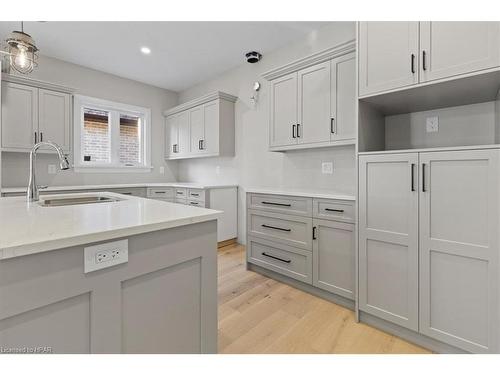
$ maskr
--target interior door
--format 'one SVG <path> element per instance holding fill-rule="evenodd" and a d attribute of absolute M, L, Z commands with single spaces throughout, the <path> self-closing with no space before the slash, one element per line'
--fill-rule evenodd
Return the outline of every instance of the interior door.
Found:
<path fill-rule="evenodd" d="M 419 22 L 369 21 L 371 22 L 359 22 L 359 92 L 361 96 L 403 87 L 418 83 Z"/>
<path fill-rule="evenodd" d="M 313 219 L 314 234 L 313 243 L 313 285 L 320 288 L 342 296 L 349 299 L 354 300 L 355 296 L 354 291 L 355 284 L 354 280 L 355 276 L 354 229 L 354 224 L 318 219 Z"/>
<path fill-rule="evenodd" d="M 297 143 L 296 131 L 297 117 L 297 73 L 290 74 L 271 81 L 271 95 L 270 112 L 271 116 L 270 139 L 270 147 L 291 145 Z"/>
<path fill-rule="evenodd" d="M 190 136 L 189 111 L 185 111 L 178 114 L 177 120 L 178 134 L 178 151 L 177 156 L 187 156 L 190 152 L 190 143 L 191 145 Z"/>
<path fill-rule="evenodd" d="M 39 139 L 45 141 L 51 141 L 57 143 L 65 151 L 69 152 L 70 146 L 70 120 L 71 116 L 70 111 L 70 95 L 65 93 L 56 92 L 50 90 L 40 89 L 38 90 L 39 98 Z"/>
<path fill-rule="evenodd" d="M 38 131 L 38 89 L 33 87 L 7 82 L 2 82 L 2 109 L 1 113 L 2 119 L 2 124 L 1 128 L 2 134 L 2 148 L 8 148 L 26 150 L 31 149 L 35 142 L 35 135 Z"/>
<path fill-rule="evenodd" d="M 361 155 L 359 159 L 359 299 L 359 309 L 371 314 L 412 330 L 418 331 L 418 175 L 418 153 L 403 153 L 401 154 L 373 155 Z"/>
<path fill-rule="evenodd" d="M 426 335 L 472 352 L 498 352 L 498 292 L 499 218 L 499 150 L 473 150 L 469 151 L 433 152 L 420 154 L 421 185 L 420 190 L 420 331 Z"/>
<path fill-rule="evenodd" d="M 205 131 L 204 114 L 204 110 L 203 105 L 196 107 L 189 110 L 190 143 L 190 152 L 196 154 L 204 152 L 203 144 L 205 141 Z"/>
<path fill-rule="evenodd" d="M 167 157 L 176 157 L 176 151 L 178 143 L 178 132 L 177 119 L 177 115 L 171 115 L 166 118 L 166 148 L 165 152 Z"/>
<path fill-rule="evenodd" d="M 330 138 L 332 141 L 341 140 L 356 139 L 356 89 L 355 85 L 356 79 L 356 67 L 355 52 L 347 55 L 331 60 L 331 119 L 330 130 L 331 134 Z"/>
<path fill-rule="evenodd" d="M 500 66 L 500 22 L 420 22 L 420 46 L 421 50 L 420 57 L 420 81 L 428 81 Z"/>
<path fill-rule="evenodd" d="M 328 61 L 299 71 L 298 74 L 298 118 L 297 131 L 298 143 L 305 144 L 324 142 L 330 142 L 330 62 Z"/>

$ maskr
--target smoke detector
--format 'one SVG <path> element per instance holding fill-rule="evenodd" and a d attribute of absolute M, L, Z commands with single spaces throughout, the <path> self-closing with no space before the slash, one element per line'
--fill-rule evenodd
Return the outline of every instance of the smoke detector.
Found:
<path fill-rule="evenodd" d="M 255 51 L 252 51 L 247 53 L 246 52 L 245 56 L 248 63 L 256 63 L 260 61 L 262 57 L 262 53 L 261 55 L 260 53 Z"/>

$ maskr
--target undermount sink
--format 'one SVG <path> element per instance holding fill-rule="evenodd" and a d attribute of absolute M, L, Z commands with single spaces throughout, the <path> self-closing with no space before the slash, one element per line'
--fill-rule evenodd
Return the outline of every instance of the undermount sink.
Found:
<path fill-rule="evenodd" d="M 121 201 L 122 199 L 117 198 L 113 197 L 103 196 L 81 196 L 79 197 L 72 197 L 56 198 L 44 199 L 40 201 L 40 205 L 46 207 L 66 206 L 73 205 L 91 204 L 98 203 L 105 203 Z"/>

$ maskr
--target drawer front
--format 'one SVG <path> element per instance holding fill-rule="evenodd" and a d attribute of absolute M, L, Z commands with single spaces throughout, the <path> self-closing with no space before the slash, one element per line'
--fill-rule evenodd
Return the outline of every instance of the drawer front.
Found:
<path fill-rule="evenodd" d="M 313 199 L 313 216 L 316 218 L 323 219 L 338 220 L 348 222 L 355 222 L 355 210 L 353 201 L 332 200 L 324 199 Z"/>
<path fill-rule="evenodd" d="M 302 250 L 253 237 L 249 237 L 247 247 L 247 261 L 262 267 L 282 274 L 309 284 L 312 284 L 312 253 L 307 251 Z"/>
<path fill-rule="evenodd" d="M 182 204 L 186 205 L 187 203 L 186 199 L 178 198 L 177 197 L 174 201 L 174 203 Z"/>
<path fill-rule="evenodd" d="M 126 195 L 130 195 L 138 197 L 146 197 L 146 189 L 144 188 L 121 188 L 117 189 L 109 189 L 107 190 L 112 192 Z"/>
<path fill-rule="evenodd" d="M 166 187 L 167 188 L 148 188 L 147 191 L 147 197 L 149 198 L 153 198 L 170 199 L 174 197 L 174 190 L 175 189 Z"/>
<path fill-rule="evenodd" d="M 175 188 L 175 198 L 186 198 L 187 196 L 187 189 L 183 188 Z"/>
<path fill-rule="evenodd" d="M 205 207 L 205 202 L 201 201 L 199 201 L 188 199 L 187 202 L 188 205 L 193 206 L 201 207 Z"/>
<path fill-rule="evenodd" d="M 193 200 L 205 201 L 205 190 L 201 189 L 188 189 L 188 199 Z"/>
<path fill-rule="evenodd" d="M 259 209 L 274 212 L 284 213 L 303 216 L 312 216 L 312 198 L 277 195 L 260 194 L 248 193 L 247 198 L 247 207 L 251 209 Z"/>
<path fill-rule="evenodd" d="M 253 236 L 278 242 L 287 245 L 298 247 L 307 250 L 312 250 L 312 219 L 304 217 L 290 215 L 254 210 L 248 210 L 248 234 Z"/>
<path fill-rule="evenodd" d="M 176 201 L 172 198 L 148 198 L 150 199 L 160 201 L 173 203 Z"/>

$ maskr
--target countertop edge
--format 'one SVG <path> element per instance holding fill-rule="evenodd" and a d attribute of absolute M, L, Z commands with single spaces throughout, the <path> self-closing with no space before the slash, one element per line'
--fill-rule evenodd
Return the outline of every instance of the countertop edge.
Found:
<path fill-rule="evenodd" d="M 265 194 L 274 195 L 294 196 L 314 198 L 323 199 L 346 200 L 351 201 L 356 201 L 356 197 L 352 195 L 339 193 L 333 193 L 308 191 L 304 191 L 292 189 L 258 188 L 253 187 L 251 188 L 244 188 L 245 193 Z"/>

